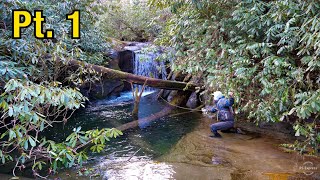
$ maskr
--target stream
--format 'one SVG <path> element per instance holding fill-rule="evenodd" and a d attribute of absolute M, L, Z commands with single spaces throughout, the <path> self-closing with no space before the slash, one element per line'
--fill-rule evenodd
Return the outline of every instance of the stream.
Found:
<path fill-rule="evenodd" d="M 272 177 L 285 177 L 311 179 L 319 179 L 319 170 L 302 169 L 306 166 L 318 166 L 320 161 L 312 157 L 302 156 L 292 153 L 285 153 L 277 147 L 282 141 L 252 133 L 246 135 L 223 133 L 223 138 L 219 139 L 210 138 L 209 126 L 213 121 L 199 113 L 188 113 L 177 116 L 164 117 L 146 126 L 127 131 L 120 137 L 109 142 L 104 152 L 100 154 L 90 154 L 90 160 L 84 165 L 84 169 L 91 169 L 91 177 L 78 174 L 79 167 L 62 171 L 54 177 L 65 179 L 121 179 L 233 179 L 268 179 Z M 67 136 L 74 127 L 80 126 L 85 130 L 95 128 L 115 127 L 123 123 L 132 121 L 130 114 L 133 107 L 130 93 L 124 93 L 120 98 L 108 99 L 95 102 L 83 111 L 79 113 L 62 128 L 55 129 L 48 135 L 59 139 Z M 165 104 L 155 100 L 155 94 L 147 95 L 151 93 L 147 91 L 141 101 L 139 117 L 146 117 L 162 109 Z M 173 114 L 180 113 L 184 111 L 176 110 Z"/>
<path fill-rule="evenodd" d="M 188 133 L 192 132 L 199 123 L 200 114 L 194 114 L 188 113 L 183 115 L 172 117 L 164 117 L 150 124 L 144 124 L 136 129 L 126 131 L 123 136 L 116 139 L 111 140 L 108 144 L 104 152 L 97 154 L 90 154 L 91 158 L 85 166 L 91 168 L 100 173 L 101 178 L 106 179 L 126 179 L 136 177 L 152 177 L 156 174 L 165 179 L 173 177 L 174 171 L 170 165 L 156 161 L 169 152 L 179 140 Z M 115 127 L 133 120 L 130 114 L 133 108 L 131 92 L 125 92 L 120 97 L 97 101 L 83 111 L 74 116 L 62 129 L 61 127 L 53 128 L 46 136 L 55 140 L 62 139 L 72 132 L 72 128 L 81 126 L 83 130 L 107 128 Z M 149 116 L 161 110 L 166 104 L 156 101 L 156 93 L 149 92 L 145 92 L 140 103 L 139 117 L 141 118 Z M 74 170 L 67 170 L 57 175 L 63 179 L 73 179 L 78 171 Z M 175 113 L 181 113 L 181 111 L 176 111 Z M 154 170 L 159 173 L 153 173 Z M 71 176 L 64 176 L 68 174 Z M 85 180 L 87 177 L 83 177 Z"/>
<path fill-rule="evenodd" d="M 199 113 L 187 113 L 183 110 L 174 110 L 171 115 L 161 118 L 149 124 L 127 131 L 121 136 L 108 142 L 104 152 L 97 154 L 93 153 L 89 154 L 89 159 L 83 166 L 66 169 L 60 169 L 59 173 L 48 178 L 56 180 L 90 179 L 133 180 L 173 179 L 182 180 L 186 179 L 217 180 L 280 179 L 320 179 L 319 166 L 319 159 L 311 156 L 302 156 L 295 153 L 288 153 L 279 148 L 279 144 L 284 143 L 280 140 L 259 134 L 250 132 L 245 135 L 229 133 L 222 133 L 223 138 L 210 138 L 211 133 L 209 127 L 213 120 Z M 64 126 L 58 125 L 45 134 L 50 139 L 60 141 L 64 139 L 71 133 L 73 128 L 81 126 L 83 130 L 107 128 L 115 127 L 133 120 L 130 114 L 133 108 L 132 92 L 123 92 L 120 97 L 110 98 L 94 102 L 85 109 L 78 111 Z M 143 118 L 161 110 L 166 104 L 156 99 L 156 93 L 146 91 L 141 99 L 139 117 Z M 10 179 L 10 175 L 1 175 L 0 179 Z M 25 172 L 23 175 L 32 178 L 31 173 Z"/>

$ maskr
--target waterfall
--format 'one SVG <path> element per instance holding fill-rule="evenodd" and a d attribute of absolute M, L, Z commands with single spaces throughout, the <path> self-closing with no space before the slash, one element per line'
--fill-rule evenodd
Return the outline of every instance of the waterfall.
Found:
<path fill-rule="evenodd" d="M 151 77 L 159 79 L 165 79 L 166 81 L 167 75 L 166 69 L 165 65 L 165 62 L 163 61 L 158 61 L 157 58 L 160 54 L 158 53 L 144 53 L 137 51 L 135 54 L 133 64 L 134 62 L 134 74 L 144 76 Z M 154 89 L 155 88 L 146 87 L 145 91 L 153 91 Z M 139 86 L 139 90 L 141 90 L 142 86 Z"/>

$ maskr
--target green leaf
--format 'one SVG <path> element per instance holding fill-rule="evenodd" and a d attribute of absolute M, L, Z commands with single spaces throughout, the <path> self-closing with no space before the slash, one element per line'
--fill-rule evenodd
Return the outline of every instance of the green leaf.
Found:
<path fill-rule="evenodd" d="M 0 138 L 1 139 L 3 139 L 7 134 L 7 132 L 6 132 L 2 134 Z"/>
<path fill-rule="evenodd" d="M 28 138 L 31 146 L 34 147 L 36 146 L 36 142 L 34 140 L 30 135 Z"/>
<path fill-rule="evenodd" d="M 10 118 L 11 117 L 13 116 L 13 108 L 10 106 L 8 110 L 8 114 Z"/>
<path fill-rule="evenodd" d="M 288 114 L 288 115 L 292 115 L 296 110 L 296 108 L 292 108 Z"/>
<path fill-rule="evenodd" d="M 34 112 L 32 119 L 33 117 L 33 123 L 37 123 L 39 119 L 38 115 L 35 113 Z"/>
<path fill-rule="evenodd" d="M 11 128 L 9 131 L 9 141 L 17 137 L 16 136 L 15 130 L 14 132 Z"/>
<path fill-rule="evenodd" d="M 66 156 L 70 162 L 71 160 L 72 162 L 73 158 L 70 154 L 66 153 Z"/>
<path fill-rule="evenodd" d="M 42 121 L 40 125 L 40 131 L 43 131 L 44 129 L 44 121 Z"/>
<path fill-rule="evenodd" d="M 78 162 L 81 166 L 83 161 L 82 158 L 82 154 L 80 152 L 80 155 L 78 157 Z"/>
<path fill-rule="evenodd" d="M 3 165 L 5 162 L 5 157 L 3 156 L 1 157 L 2 163 Z"/>
<path fill-rule="evenodd" d="M 25 140 L 24 143 L 24 149 L 27 150 L 28 150 L 28 140 Z"/>
<path fill-rule="evenodd" d="M 57 169 L 57 161 L 56 159 L 53 163 L 53 170 L 56 171 Z"/>
<path fill-rule="evenodd" d="M 39 170 L 42 170 L 42 163 L 40 162 L 38 166 Z"/>

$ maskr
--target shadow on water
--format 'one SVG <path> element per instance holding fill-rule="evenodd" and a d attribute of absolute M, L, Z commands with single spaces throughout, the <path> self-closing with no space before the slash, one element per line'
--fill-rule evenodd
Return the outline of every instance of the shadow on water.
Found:
<path fill-rule="evenodd" d="M 187 114 L 173 117 L 163 117 L 145 127 L 140 127 L 126 132 L 123 136 L 111 141 L 106 151 L 110 153 L 118 150 L 127 149 L 125 147 L 136 146 L 135 150 L 140 148 L 144 149 L 149 148 L 148 150 L 154 155 L 161 155 L 169 150 L 182 136 L 191 131 L 197 124 L 197 114 Z M 104 100 L 95 102 L 89 107 L 79 112 L 63 126 L 64 125 L 58 125 L 51 129 L 46 134 L 47 139 L 53 139 L 57 141 L 60 141 L 64 139 L 72 132 L 73 128 L 80 127 L 84 130 L 107 128 L 112 128 L 134 120 L 131 115 L 131 112 L 133 108 L 132 100 L 131 92 L 122 95 L 131 97 L 131 101 L 127 98 L 130 101 L 125 101 L 126 97 L 121 97 L 117 100 L 113 99 L 109 101 Z M 163 109 L 166 104 L 156 101 L 154 95 L 150 95 L 142 98 L 139 110 L 139 118 L 147 117 Z M 177 113 L 182 111 L 176 111 L 172 113 Z M 150 94 L 148 91 L 146 95 Z"/>
<path fill-rule="evenodd" d="M 186 134 L 192 131 L 198 124 L 199 114 L 185 114 L 180 116 L 170 117 L 163 117 L 143 127 L 139 127 L 127 131 L 121 136 L 108 142 L 104 152 L 97 154 L 93 153 L 89 154 L 89 160 L 84 166 L 94 168 L 102 166 L 109 169 L 104 168 L 101 173 L 103 177 L 113 177 L 118 177 L 119 173 L 116 169 L 118 165 L 122 166 L 124 161 L 129 165 L 139 166 L 144 168 L 146 162 L 151 162 L 155 159 L 169 152 L 172 147 Z M 42 134 L 49 140 L 54 140 L 61 143 L 66 137 L 72 133 L 74 128 L 81 127 L 83 131 L 92 129 L 113 128 L 134 120 L 131 115 L 133 107 L 133 100 L 131 92 L 123 92 L 120 97 L 112 97 L 107 99 L 96 101 L 84 109 L 77 111 L 73 116 L 65 125 L 61 124 L 56 124 Z M 139 118 L 147 117 L 162 110 L 167 105 L 156 100 L 156 93 L 152 92 L 145 92 L 141 100 L 139 110 Z M 61 177 L 61 179 L 70 179 L 66 174 L 73 174 L 72 179 L 77 175 L 79 167 L 61 170 L 59 174 L 55 177 Z M 21 175 L 25 177 L 32 177 L 32 173 L 31 169 L 26 169 Z M 11 174 L 10 167 L 1 168 L 0 172 Z M 156 168 L 157 170 L 166 167 L 162 165 Z M 172 112 L 173 114 L 178 113 L 182 112 L 177 110 Z M 87 179 L 87 177 L 82 178 Z"/>
<path fill-rule="evenodd" d="M 160 118 L 144 127 L 138 127 L 138 128 L 126 131 L 123 136 L 111 140 L 108 144 L 104 152 L 97 154 L 90 154 L 89 167 L 97 166 L 102 163 L 110 162 L 114 162 L 131 159 L 130 162 L 134 164 L 135 159 L 141 163 L 141 158 L 144 160 L 153 160 L 168 153 L 173 146 L 186 134 L 192 131 L 198 125 L 199 114 L 193 113 L 189 113 L 171 117 L 169 116 Z M 46 133 L 46 138 L 58 141 L 65 139 L 70 134 L 74 128 L 81 126 L 83 130 L 110 128 L 116 127 L 134 120 L 131 115 L 131 112 L 133 108 L 132 95 L 130 91 L 121 95 L 120 97 L 97 101 L 85 109 L 76 113 L 65 125 L 57 125 Z M 141 99 L 139 111 L 139 118 L 147 117 L 162 110 L 167 105 L 156 100 L 156 93 L 150 94 L 150 92 L 146 92 L 144 97 Z M 184 112 L 182 111 L 176 110 L 172 114 Z M 69 173 L 76 173 L 69 170 L 66 171 Z M 114 168 L 107 171 L 109 172 L 114 170 Z"/>

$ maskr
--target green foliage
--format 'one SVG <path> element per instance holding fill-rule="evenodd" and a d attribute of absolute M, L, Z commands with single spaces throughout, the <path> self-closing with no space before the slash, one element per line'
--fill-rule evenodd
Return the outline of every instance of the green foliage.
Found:
<path fill-rule="evenodd" d="M 5 86 L 5 92 L 1 96 L 0 103 L 4 113 L 3 118 L 4 120 L 8 117 L 14 118 L 16 120 L 29 120 L 33 119 L 35 124 L 36 123 L 44 117 L 44 116 L 43 113 L 48 112 L 51 107 L 56 107 L 57 111 L 52 113 L 55 113 L 51 115 L 47 114 L 45 117 L 51 117 L 49 116 L 57 117 L 63 113 L 68 110 L 74 110 L 84 106 L 83 102 L 87 99 L 83 95 L 75 89 L 59 87 L 57 82 L 53 82 L 53 85 L 41 85 L 35 84 L 29 81 L 21 82 L 18 80 L 11 79 Z M 59 111 L 63 107 L 65 108 L 61 111 Z"/>
<path fill-rule="evenodd" d="M 77 0 L 51 1 L 47 0 L 37 1 L 31 1 L 3 1 L 0 3 L 1 9 L 2 24 L 0 47 L 1 50 L 7 59 L 9 58 L 19 62 L 24 61 L 29 64 L 32 60 L 32 64 L 42 61 L 46 52 L 52 52 L 56 51 L 60 58 L 63 59 L 68 57 L 73 58 L 79 58 L 83 60 L 88 60 L 88 55 L 94 55 L 105 51 L 109 47 L 105 40 L 106 34 L 102 31 L 98 31 L 95 24 L 103 10 L 94 0 L 87 0 L 83 1 Z M 26 9 L 32 12 L 36 9 L 42 9 L 46 18 L 45 28 L 51 28 L 55 30 L 55 39 L 60 43 L 54 43 L 51 41 L 44 42 L 35 38 L 33 35 L 33 27 L 22 30 L 23 38 L 18 40 L 11 39 L 11 9 Z M 71 25 L 70 21 L 66 20 L 66 15 L 75 9 L 79 9 L 81 12 L 81 40 L 72 40 L 70 37 Z"/>
<path fill-rule="evenodd" d="M 107 34 L 96 26 L 99 17 L 105 10 L 102 3 L 94 0 L 43 0 L 39 1 L 27 0 L 18 0 L 16 1 L 0 1 L 0 104 L 0 148 L 0 157 L 2 164 L 15 161 L 14 173 L 17 168 L 24 169 L 27 164 L 31 164 L 35 176 L 42 177 L 37 173 L 45 167 L 50 167 L 50 171 L 55 171 L 60 167 L 70 167 L 74 165 L 81 165 L 87 158 L 88 150 L 99 152 L 103 149 L 109 139 L 119 136 L 121 132 L 115 129 L 107 129 L 83 131 L 78 127 L 64 142 L 54 142 L 43 137 L 42 133 L 56 123 L 65 123 L 77 109 L 83 107 L 87 98 L 83 96 L 75 86 L 83 83 L 96 81 L 100 77 L 91 69 L 85 69 L 81 67 L 77 70 L 70 68 L 66 65 L 71 58 L 97 64 L 106 64 L 105 52 L 109 51 L 109 45 L 106 40 Z M 12 39 L 12 14 L 12 9 L 26 9 L 31 12 L 41 9 L 46 17 L 46 21 L 44 25 L 46 29 L 54 29 L 55 39 L 51 40 L 44 40 L 36 39 L 33 34 L 33 27 L 22 30 L 22 39 Z M 70 38 L 71 22 L 66 20 L 66 15 L 76 9 L 81 10 L 81 40 L 75 40 Z"/>
<path fill-rule="evenodd" d="M 318 149 L 319 141 L 319 134 L 316 130 L 315 124 L 319 124 L 320 111 L 319 107 L 320 97 L 319 89 L 320 85 L 319 47 L 320 37 L 319 3 L 317 1 L 287 0 L 262 1 L 256 0 L 234 1 L 226 1 L 222 0 L 210 1 L 203 0 L 187 1 L 151 1 L 151 3 L 162 7 L 172 7 L 174 14 L 167 23 L 164 31 L 158 40 L 159 44 L 166 45 L 174 48 L 176 60 L 173 66 L 173 70 L 180 70 L 190 73 L 206 72 L 207 89 L 219 89 L 225 91 L 232 90 L 236 91 L 236 99 L 239 112 L 245 113 L 256 122 L 264 121 L 271 122 L 288 121 L 295 125 L 296 135 L 306 137 L 304 149 L 308 146 Z"/>
<path fill-rule="evenodd" d="M 24 78 L 26 76 L 25 73 L 29 73 L 30 75 L 30 72 L 26 72 L 24 67 L 17 67 L 17 63 L 10 61 L 2 61 L 1 59 L 0 64 L 0 82 L 4 83 L 13 78 Z"/>
<path fill-rule="evenodd" d="M 157 10 L 149 6 L 145 0 L 136 0 L 132 2 L 125 1 L 121 0 L 115 0 L 105 4 L 108 9 L 105 14 L 101 15 L 98 22 L 99 28 L 104 30 L 108 32 L 109 37 L 115 38 L 120 40 L 129 41 L 150 41 L 154 39 L 158 35 L 162 29 L 162 25 L 164 22 L 168 13 L 166 10 Z"/>
<path fill-rule="evenodd" d="M 54 82 L 52 85 L 48 84 L 41 85 L 35 84 L 29 81 L 23 82 L 11 79 L 5 86 L 5 91 L 0 97 L 0 106 L 3 115 L 0 122 L 2 128 L 8 129 L 1 135 L 1 145 L 0 157 L 3 163 L 13 160 L 12 152 L 20 151 L 15 169 L 23 167 L 27 161 L 35 161 L 31 169 L 40 171 L 45 163 L 41 159 L 48 158 L 52 160 L 51 170 L 56 171 L 58 167 L 62 166 L 67 167 L 71 167 L 76 164 L 81 165 L 87 158 L 85 147 L 91 147 L 90 150 L 94 152 L 99 152 L 104 149 L 106 142 L 122 134 L 121 132 L 115 129 L 109 129 L 82 131 L 80 127 L 74 130 L 74 132 L 66 138 L 65 142 L 59 143 L 54 142 L 40 136 L 40 133 L 46 129 L 52 127 L 53 123 L 58 123 L 65 122 L 73 113 L 77 108 L 84 107 L 83 102 L 87 99 L 75 89 L 60 87 L 60 83 Z M 6 122 L 10 118 L 10 123 Z"/>

